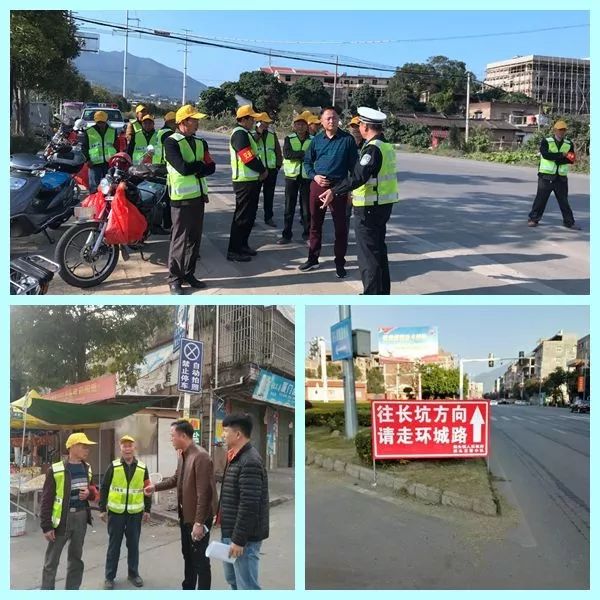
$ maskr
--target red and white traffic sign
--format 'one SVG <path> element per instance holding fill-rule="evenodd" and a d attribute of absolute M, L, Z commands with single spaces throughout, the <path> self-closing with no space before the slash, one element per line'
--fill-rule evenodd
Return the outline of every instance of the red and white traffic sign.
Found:
<path fill-rule="evenodd" d="M 489 444 L 489 405 L 487 401 L 393 401 L 377 400 L 372 402 L 372 448 L 374 458 L 379 460 L 404 458 L 483 457 L 488 456 Z"/>

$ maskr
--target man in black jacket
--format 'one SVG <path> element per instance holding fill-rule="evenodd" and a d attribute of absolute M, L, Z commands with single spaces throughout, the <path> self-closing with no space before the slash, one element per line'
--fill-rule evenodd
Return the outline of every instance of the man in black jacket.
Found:
<path fill-rule="evenodd" d="M 223 419 L 223 437 L 228 449 L 228 461 L 223 477 L 221 489 L 219 513 L 223 543 L 230 545 L 229 556 L 236 559 L 234 563 L 224 563 L 225 577 L 232 589 L 237 590 L 261 589 L 258 582 L 259 553 L 262 541 L 269 536 L 269 503 L 267 474 L 261 457 L 250 441 L 252 422 L 248 415 L 232 414 Z"/>

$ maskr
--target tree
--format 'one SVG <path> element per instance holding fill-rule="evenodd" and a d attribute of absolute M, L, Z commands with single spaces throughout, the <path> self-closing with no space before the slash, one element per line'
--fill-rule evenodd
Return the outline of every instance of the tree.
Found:
<path fill-rule="evenodd" d="M 71 61 L 78 56 L 80 48 L 76 35 L 76 28 L 67 11 L 47 10 L 34 10 L 30 11 L 10 11 L 10 77 L 11 107 L 14 117 L 14 132 L 20 134 L 26 134 L 28 127 L 28 109 L 30 94 L 35 93 L 53 96 L 63 93 L 74 82 L 77 72 Z"/>
<path fill-rule="evenodd" d="M 326 373 L 329 378 L 342 378 L 342 368 L 340 364 L 332 362 L 328 362 L 326 366 Z"/>
<path fill-rule="evenodd" d="M 353 368 L 354 366 L 354 375 L 355 381 L 358 381 L 363 379 L 363 373 L 359 365 L 358 365 L 354 363 Z"/>
<path fill-rule="evenodd" d="M 431 130 L 426 126 L 419 123 L 406 123 L 400 120 L 396 117 L 391 116 L 386 120 L 385 135 L 390 142 L 406 144 L 419 148 L 428 148 L 431 144 Z"/>
<path fill-rule="evenodd" d="M 385 392 L 385 385 L 383 372 L 382 368 L 374 367 L 367 370 L 367 393 L 380 394 Z"/>
<path fill-rule="evenodd" d="M 377 109 L 379 102 L 374 88 L 368 84 L 364 84 L 354 91 L 351 98 L 350 108 L 353 114 L 356 114 L 357 108 L 361 106 L 365 106 L 370 108 Z"/>
<path fill-rule="evenodd" d="M 241 73 L 238 81 L 235 85 L 235 93 L 236 93 L 250 100 L 253 104 L 254 109 L 260 112 L 267 111 L 272 117 L 276 114 L 281 104 L 286 98 L 288 89 L 286 85 L 273 76 L 261 71 L 250 71 Z"/>
<path fill-rule="evenodd" d="M 32 388 L 55 388 L 82 381 L 109 372 L 118 372 L 131 387 L 137 380 L 137 365 L 141 364 L 151 337 L 173 318 L 171 307 L 137 306 L 58 305 L 54 306 L 12 306 L 11 311 L 11 373 L 15 386 L 15 393 L 20 395 Z"/>
<path fill-rule="evenodd" d="M 448 144 L 450 148 L 458 150 L 462 147 L 463 143 L 463 139 L 461 131 L 456 125 L 452 125 L 449 130 L 448 137 Z"/>
<path fill-rule="evenodd" d="M 211 116 L 214 116 L 234 113 L 237 107 L 237 102 L 234 94 L 230 91 L 226 89 L 214 87 L 209 87 L 200 94 L 198 107 L 201 111 Z"/>
<path fill-rule="evenodd" d="M 305 376 L 306 378 L 310 378 L 312 379 L 317 378 L 317 371 L 314 369 L 305 368 Z"/>
<path fill-rule="evenodd" d="M 563 404 L 565 400 L 563 390 L 568 381 L 568 374 L 563 368 L 559 367 L 547 376 L 542 383 L 542 388 L 545 393 L 549 394 L 552 399 L 552 403 L 559 405 Z"/>
<path fill-rule="evenodd" d="M 422 394 L 424 398 L 436 398 L 451 397 L 455 396 L 459 388 L 459 368 L 446 369 L 439 365 L 435 364 L 420 366 L 421 378 L 421 384 Z M 464 374 L 463 383 L 463 389 L 468 390 L 468 377 Z"/>
<path fill-rule="evenodd" d="M 289 88 L 288 93 L 288 99 L 294 106 L 299 108 L 308 106 L 313 107 L 319 106 L 322 107 L 329 105 L 331 102 L 331 98 L 322 81 L 308 76 L 298 78 Z"/>

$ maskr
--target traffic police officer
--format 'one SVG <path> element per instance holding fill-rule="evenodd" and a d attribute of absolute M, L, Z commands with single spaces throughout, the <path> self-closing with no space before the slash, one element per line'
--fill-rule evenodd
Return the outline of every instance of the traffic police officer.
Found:
<path fill-rule="evenodd" d="M 389 295 L 391 286 L 387 252 L 385 241 L 386 225 L 391 215 L 393 206 L 398 200 L 398 193 L 395 151 L 393 145 L 385 141 L 382 130 L 386 115 L 379 111 L 361 106 L 358 110 L 360 132 L 365 141 L 361 149 L 360 160 L 356 163 L 353 173 L 330 189 L 320 195 L 323 210 L 331 203 L 336 195 L 346 194 L 352 189 L 352 202 L 354 210 L 358 262 L 365 295 Z"/>
<path fill-rule="evenodd" d="M 575 220 L 568 199 L 568 179 L 569 165 L 575 163 L 575 156 L 573 143 L 565 137 L 567 125 L 562 119 L 554 124 L 554 135 L 543 139 L 540 144 L 540 162 L 538 172 L 538 182 L 537 193 L 529 216 L 528 227 L 536 227 L 544 212 L 551 193 L 554 192 L 562 214 L 564 226 L 570 229 L 577 230 L 582 229 L 575 224 Z"/>
<path fill-rule="evenodd" d="M 128 578 L 135 587 L 143 587 L 143 581 L 139 574 L 139 542 L 142 522 L 148 522 L 151 508 L 151 496 L 145 496 L 143 491 L 145 486 L 151 483 L 146 465 L 135 457 L 135 438 L 125 434 L 120 440 L 121 457 L 113 461 L 107 469 L 101 486 L 99 506 L 101 519 L 108 522 L 108 533 L 109 539 L 105 567 L 105 580 L 104 589 L 113 589 L 118 566 L 123 535 L 125 536 L 128 553 Z"/>

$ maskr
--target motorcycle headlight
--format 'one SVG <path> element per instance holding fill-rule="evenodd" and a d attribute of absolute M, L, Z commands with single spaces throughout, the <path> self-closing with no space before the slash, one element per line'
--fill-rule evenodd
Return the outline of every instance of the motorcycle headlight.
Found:
<path fill-rule="evenodd" d="M 104 178 L 100 180 L 99 189 L 104 196 L 105 194 L 105 196 L 109 194 L 111 189 L 111 185 L 108 179 Z"/>

